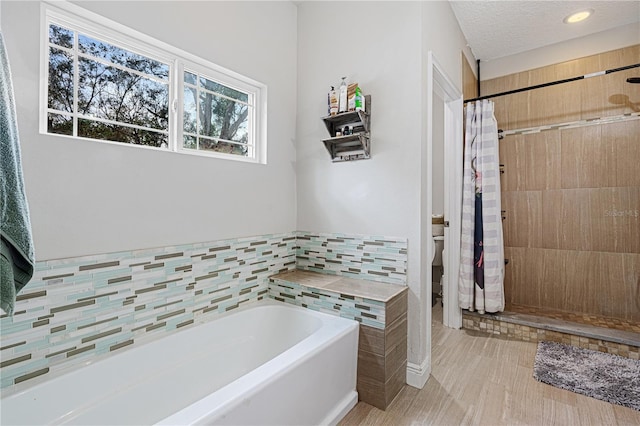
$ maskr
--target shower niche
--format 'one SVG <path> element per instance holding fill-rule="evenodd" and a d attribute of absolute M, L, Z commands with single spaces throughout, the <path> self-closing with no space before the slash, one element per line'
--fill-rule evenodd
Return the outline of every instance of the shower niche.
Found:
<path fill-rule="evenodd" d="M 365 95 L 365 111 L 352 111 L 340 113 L 336 115 L 323 117 L 322 119 L 331 137 L 323 140 L 324 145 L 330 155 L 333 162 L 339 162 L 366 159 L 370 159 L 370 139 L 371 95 Z M 347 135 L 344 134 L 348 128 Z"/>

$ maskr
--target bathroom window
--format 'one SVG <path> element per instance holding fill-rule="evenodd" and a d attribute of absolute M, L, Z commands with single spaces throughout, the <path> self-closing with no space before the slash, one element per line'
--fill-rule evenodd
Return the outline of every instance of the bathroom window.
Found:
<path fill-rule="evenodd" d="M 209 62 L 162 43 L 101 17 L 67 4 L 60 8 L 45 3 L 45 23 L 43 81 L 47 82 L 42 99 L 41 131 L 45 133 L 125 144 L 169 151 L 265 163 L 264 128 L 261 124 L 259 106 L 266 93 L 265 86 Z"/>
<path fill-rule="evenodd" d="M 195 71 L 185 70 L 183 74 L 183 127 L 183 146 L 187 149 L 245 156 L 253 156 L 254 146 L 250 133 L 254 119 L 254 96 L 250 93 L 229 87 Z"/>

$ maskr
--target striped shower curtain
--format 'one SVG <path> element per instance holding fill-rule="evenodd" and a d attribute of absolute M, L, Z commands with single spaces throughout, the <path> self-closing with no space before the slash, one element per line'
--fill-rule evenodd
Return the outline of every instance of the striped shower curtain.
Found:
<path fill-rule="evenodd" d="M 467 104 L 465 112 L 466 116 L 465 148 L 464 157 L 462 226 L 459 285 L 459 304 L 461 308 L 481 313 L 504 311 L 504 254 L 501 212 L 501 202 L 497 123 L 494 114 L 494 104 L 490 101 L 484 100 Z"/>

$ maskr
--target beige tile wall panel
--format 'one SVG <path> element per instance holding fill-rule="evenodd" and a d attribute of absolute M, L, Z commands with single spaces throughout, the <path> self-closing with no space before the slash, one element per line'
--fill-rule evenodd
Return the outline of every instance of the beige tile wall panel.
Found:
<path fill-rule="evenodd" d="M 542 247 L 542 234 L 540 231 L 543 225 L 542 210 L 542 191 L 510 191 L 502 193 L 502 209 L 505 210 L 506 219 L 503 220 L 504 244 L 511 247 Z"/>
<path fill-rule="evenodd" d="M 597 276 L 592 280 L 596 289 L 598 283 L 607 283 L 606 291 L 596 291 L 594 295 L 590 297 L 590 305 L 588 311 L 602 314 L 609 317 L 626 319 L 640 322 L 640 254 L 601 253 L 598 253 L 597 267 Z"/>
<path fill-rule="evenodd" d="M 505 290 L 507 297 L 507 305 L 532 306 L 542 306 L 547 309 L 617 318 L 634 321 L 640 321 L 640 301 L 638 297 L 640 289 L 640 254 L 634 254 L 542 249 L 532 248 L 507 248 L 505 251 L 510 261 L 505 278 Z"/>
<path fill-rule="evenodd" d="M 602 137 L 606 142 L 605 148 L 607 153 L 611 158 L 607 162 L 611 168 L 607 172 L 609 186 L 624 187 L 640 187 L 640 120 L 600 125 L 601 129 Z M 640 94 L 635 97 L 640 102 Z M 638 75 L 640 75 L 640 69 L 638 69 Z M 640 103 L 638 108 L 640 111 Z"/>
<path fill-rule="evenodd" d="M 635 187 L 601 188 L 589 189 L 589 207 L 591 220 L 586 226 L 590 227 L 592 240 L 589 248 L 595 251 L 625 253 L 640 253 L 640 186 Z"/>
<path fill-rule="evenodd" d="M 625 253 L 640 253 L 640 187 L 628 187 L 624 188 L 603 188 L 544 191 L 542 195 L 542 247 L 552 249 L 579 250 Z M 521 234 L 525 231 L 517 230 Z M 511 214 L 507 211 L 507 217 Z"/>
<path fill-rule="evenodd" d="M 505 269 L 505 301 L 507 305 L 512 304 L 516 304 L 528 306 L 540 306 L 540 302 L 542 298 L 544 274 L 542 273 L 544 266 L 544 250 L 535 248 L 505 247 L 505 258 L 509 259 L 509 263 Z"/>
<path fill-rule="evenodd" d="M 518 141 L 519 135 L 508 135 L 499 140 L 499 145 L 500 179 L 501 189 L 502 193 L 509 191 L 514 191 L 519 189 L 519 179 L 521 179 L 521 175 L 518 171 L 518 164 L 524 160 L 518 156 Z M 509 166 L 508 170 L 506 167 L 507 163 Z"/>
<path fill-rule="evenodd" d="M 522 135 L 507 135 L 500 142 L 500 163 L 504 165 L 504 170 L 501 181 L 503 191 L 527 191 L 560 188 L 561 174 L 562 170 L 561 155 L 560 131 L 554 130 L 544 132 Z"/>
<path fill-rule="evenodd" d="M 638 95 L 639 91 L 633 85 L 626 82 L 626 78 L 638 75 L 638 68 L 587 79 L 581 82 L 583 94 L 581 101 L 582 119 L 591 119 L 601 117 L 617 115 L 632 112 L 632 107 L 630 100 L 638 101 Z"/>
<path fill-rule="evenodd" d="M 542 250 L 544 261 L 541 297 L 539 306 L 544 306 L 551 309 L 574 312 L 588 312 L 589 300 L 596 297 L 603 297 L 603 293 L 594 290 L 594 285 L 597 268 L 597 253 L 571 250 Z"/>
<path fill-rule="evenodd" d="M 599 71 L 600 69 L 590 68 L 588 63 L 581 59 L 577 59 L 553 65 L 551 68 L 553 68 L 555 76 L 553 79 L 544 80 L 544 71 L 547 67 L 540 68 L 536 70 L 531 71 L 532 81 L 536 82 L 532 84 L 542 84 L 546 82 L 572 78 L 578 76 L 584 75 L 591 72 Z"/>
<path fill-rule="evenodd" d="M 525 127 L 529 127 L 529 122 L 531 115 L 529 98 L 530 100 L 530 92 L 522 92 L 511 95 L 495 98 L 501 100 L 502 105 L 495 105 L 496 117 L 498 121 L 498 128 L 504 130 L 508 130 Z"/>
<path fill-rule="evenodd" d="M 523 93 L 529 94 L 529 115 L 518 122 L 509 122 L 510 129 L 515 129 L 560 123 L 581 120 L 580 100 L 583 92 L 582 86 L 584 81 L 578 81 L 542 88 Z"/>
<path fill-rule="evenodd" d="M 612 145 L 607 141 L 602 140 L 602 126 L 596 125 L 570 129 L 561 130 L 561 140 L 562 188 L 570 189 L 575 188 L 590 188 L 610 186 L 611 162 L 611 155 L 609 151 Z"/>
<path fill-rule="evenodd" d="M 640 324 L 640 254 L 625 254 L 623 257 L 623 268 L 617 272 L 623 276 L 622 280 L 624 283 L 624 298 L 627 303 L 625 305 L 626 307 L 624 316 L 620 315 L 619 318 L 627 318 L 636 321 Z"/>
<path fill-rule="evenodd" d="M 600 66 L 604 69 L 609 69 L 619 67 L 628 64 L 640 63 L 640 44 L 635 45 L 620 49 L 614 50 L 600 54 Z M 635 72 L 639 71 L 636 67 Z"/>
<path fill-rule="evenodd" d="M 543 218 L 542 231 L 543 241 L 542 247 L 552 249 L 568 249 L 591 250 L 592 239 L 590 202 L 589 198 L 590 194 L 590 189 L 580 190 L 551 190 L 542 192 Z"/>

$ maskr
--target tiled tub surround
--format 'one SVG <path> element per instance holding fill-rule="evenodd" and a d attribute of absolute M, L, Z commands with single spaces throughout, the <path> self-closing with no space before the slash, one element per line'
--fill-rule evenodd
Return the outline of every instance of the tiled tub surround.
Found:
<path fill-rule="evenodd" d="M 356 322 L 269 300 L 248 304 L 224 314 L 219 318 L 117 354 L 2 399 L 1 424 L 77 424 L 133 425 L 252 424 L 335 424 L 357 403 L 356 370 L 358 327 Z"/>
<path fill-rule="evenodd" d="M 326 273 L 404 284 L 406 275 L 407 241 L 395 238 L 339 234 L 316 234 L 305 231 L 235 239 L 38 262 L 33 279 L 18 296 L 15 315 L 11 318 L 4 315 L 0 318 L 0 382 L 4 395 L 94 360 L 96 356 L 108 356 L 122 348 L 129 348 L 143 342 L 159 338 L 193 324 L 210 320 L 222 313 L 248 302 L 267 297 L 268 276 L 295 268 L 316 268 Z"/>
<path fill-rule="evenodd" d="M 371 281 L 317 273 L 309 271 L 296 270 L 283 273 L 271 277 L 269 287 L 269 296 L 280 301 L 355 320 L 360 322 L 357 389 L 360 399 L 383 410 L 389 405 L 405 383 L 407 359 L 407 300 L 408 290 L 406 286 L 392 285 Z"/>
<path fill-rule="evenodd" d="M 39 376 L 48 377 L 57 371 L 72 369 L 95 357 L 138 343 L 161 337 L 185 326 L 210 319 L 247 302 L 267 297 L 269 276 L 295 267 L 295 234 L 289 233 L 116 253 L 67 259 L 38 262 L 33 279 L 18 297 L 14 318 L 4 315 L 0 320 L 1 385 L 3 389 Z"/>
<path fill-rule="evenodd" d="M 296 252 L 296 265 L 297 269 L 344 276 L 394 284 L 406 285 L 407 252 L 408 240 L 391 237 L 362 236 L 343 234 L 312 233 L 299 230 L 296 234 L 297 247 Z"/>

